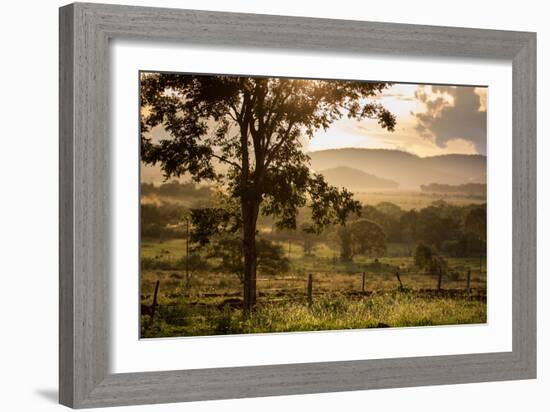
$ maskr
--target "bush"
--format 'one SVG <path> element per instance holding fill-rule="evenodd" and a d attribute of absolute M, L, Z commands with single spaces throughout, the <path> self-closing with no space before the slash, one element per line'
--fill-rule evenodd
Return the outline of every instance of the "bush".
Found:
<path fill-rule="evenodd" d="M 430 273 L 435 274 L 442 272 L 442 273 L 446 273 L 448 265 L 445 259 L 437 254 L 434 250 L 428 246 L 420 242 L 416 249 L 415 256 L 415 265 L 421 269 L 423 269 Z"/>

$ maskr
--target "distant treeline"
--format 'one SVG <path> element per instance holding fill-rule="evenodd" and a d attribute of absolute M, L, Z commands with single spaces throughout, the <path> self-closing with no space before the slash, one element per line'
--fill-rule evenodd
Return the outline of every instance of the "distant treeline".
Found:
<path fill-rule="evenodd" d="M 185 236 L 184 218 L 188 212 L 190 207 L 207 207 L 212 205 L 214 201 L 213 198 L 214 193 L 211 187 L 198 185 L 193 182 L 187 182 L 181 183 L 177 181 L 174 181 L 158 185 L 151 183 L 141 183 L 141 199 L 142 197 L 140 218 L 141 222 L 141 236 L 148 238 L 180 238 Z M 155 199 L 157 202 L 143 201 L 149 197 Z"/>
<path fill-rule="evenodd" d="M 386 243 L 396 243 L 407 244 L 410 254 L 416 245 L 422 243 L 430 246 L 445 256 L 463 257 L 484 254 L 486 247 L 486 204 L 458 206 L 440 200 L 434 202 L 429 206 L 418 210 L 414 209 L 406 211 L 391 202 L 383 202 L 376 205 L 363 205 L 360 216 L 352 216 L 347 222 L 345 227 L 334 226 L 329 228 L 319 235 L 312 235 L 302 230 L 279 232 L 275 230 L 266 236 L 275 240 L 292 240 L 302 244 L 305 251 L 314 249 L 316 242 L 335 242 L 339 248 L 343 248 L 343 238 L 346 234 L 358 238 L 368 230 L 368 241 L 365 245 L 374 247 L 370 254 L 383 256 L 385 252 L 374 250 Z M 365 226 L 365 221 L 370 222 L 381 228 L 384 238 L 383 242 L 371 243 L 378 235 L 373 225 Z M 301 216 L 307 223 L 307 216 Z"/>
<path fill-rule="evenodd" d="M 422 209 L 405 211 L 393 203 L 383 202 L 375 206 L 363 205 L 360 215 L 351 216 L 345 227 L 337 225 L 328 227 L 320 234 L 311 233 L 306 229 L 310 224 L 310 216 L 305 209 L 300 212 L 297 223 L 297 230 L 278 230 L 269 218 L 260 215 L 258 223 L 261 237 L 273 242 L 289 242 L 301 244 L 306 255 L 314 255 L 316 246 L 324 243 L 341 250 L 343 257 L 353 258 L 354 251 L 345 254 L 345 236 L 355 238 L 360 242 L 362 234 L 368 234 L 364 242 L 350 245 L 359 253 L 366 253 L 370 255 L 384 255 L 385 243 L 406 244 L 410 254 L 418 243 L 422 243 L 431 246 L 445 256 L 463 257 L 484 254 L 486 246 L 486 204 L 461 206 L 453 205 L 440 200 Z M 183 205 L 173 203 L 141 204 L 141 233 L 143 238 L 155 239 L 186 238 L 187 234 L 186 219 L 191 209 Z"/>
<path fill-rule="evenodd" d="M 141 195 L 144 196 L 155 195 L 163 197 L 193 197 L 194 199 L 203 198 L 210 198 L 212 194 L 212 189 L 208 186 L 200 186 L 193 182 L 187 182 L 181 183 L 177 181 L 170 181 L 172 182 L 164 183 L 158 186 L 152 183 L 141 183 Z"/>
<path fill-rule="evenodd" d="M 434 183 L 427 185 L 421 185 L 421 190 L 425 192 L 450 193 L 461 193 L 477 195 L 485 195 L 487 190 L 486 184 L 472 183 L 463 184 L 459 185 L 453 185 Z"/>

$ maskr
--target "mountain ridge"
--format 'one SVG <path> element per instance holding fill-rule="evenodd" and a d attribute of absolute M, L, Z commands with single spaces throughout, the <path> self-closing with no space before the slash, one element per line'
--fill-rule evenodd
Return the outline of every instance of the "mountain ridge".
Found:
<path fill-rule="evenodd" d="M 308 152 L 312 168 L 317 171 L 336 168 L 343 166 L 359 170 L 383 179 L 394 181 L 399 184 L 401 188 L 418 188 L 422 185 L 433 183 L 449 184 L 453 185 L 471 183 L 486 183 L 486 156 L 477 154 L 450 154 L 422 157 L 402 150 L 390 149 L 343 148 Z"/>
<path fill-rule="evenodd" d="M 399 183 L 388 179 L 384 179 L 372 174 L 367 173 L 357 169 L 345 166 L 341 166 L 337 167 L 318 171 L 318 173 L 322 174 L 328 183 L 334 186 L 341 187 L 345 187 L 349 189 L 361 190 L 370 189 L 394 189 L 399 187 Z"/>

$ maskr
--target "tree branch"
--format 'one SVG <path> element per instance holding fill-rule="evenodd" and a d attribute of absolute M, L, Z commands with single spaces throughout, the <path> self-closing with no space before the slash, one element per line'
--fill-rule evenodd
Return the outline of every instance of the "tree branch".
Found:
<path fill-rule="evenodd" d="M 268 153 L 266 157 L 266 161 L 265 165 L 267 168 L 271 162 L 273 158 L 282 145 L 286 142 L 295 123 L 294 121 L 290 121 L 287 128 L 284 133 L 281 137 L 279 141 L 272 148 Z"/>
<path fill-rule="evenodd" d="M 217 154 L 212 153 L 211 156 L 221 161 L 222 162 L 229 164 L 239 169 L 240 170 L 242 170 L 240 165 L 237 163 L 230 160 L 223 156 L 215 155 Z"/>

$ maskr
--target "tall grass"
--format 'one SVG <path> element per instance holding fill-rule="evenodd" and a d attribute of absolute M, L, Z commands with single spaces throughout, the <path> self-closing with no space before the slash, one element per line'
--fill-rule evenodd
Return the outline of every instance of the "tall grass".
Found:
<path fill-rule="evenodd" d="M 159 317 L 151 328 L 142 328 L 142 337 L 190 336 L 307 331 L 361 329 L 383 327 L 402 327 L 486 323 L 486 303 L 466 298 L 462 299 L 438 297 L 423 297 L 407 292 L 392 291 L 383 294 L 357 299 L 353 299 L 343 295 L 320 296 L 310 307 L 305 301 L 286 301 L 274 303 L 260 303 L 247 319 L 243 319 L 241 311 L 227 306 L 218 309 L 214 307 L 199 311 L 182 306 L 179 315 L 177 307 L 171 307 L 168 313 L 159 312 Z M 147 325 L 146 318 L 141 325 Z"/>

